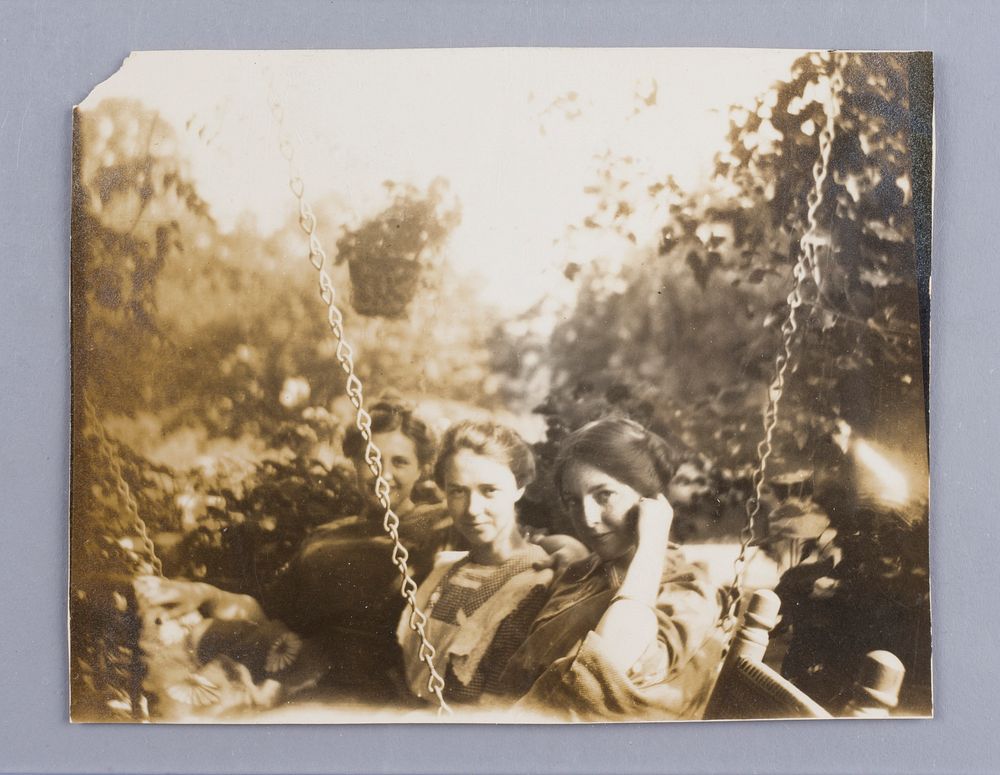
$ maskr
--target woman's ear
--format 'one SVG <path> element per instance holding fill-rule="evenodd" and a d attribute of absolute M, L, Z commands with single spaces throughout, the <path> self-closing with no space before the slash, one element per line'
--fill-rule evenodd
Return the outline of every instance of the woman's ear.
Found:
<path fill-rule="evenodd" d="M 514 502 L 519 502 L 524 495 L 527 487 L 520 487 L 516 492 Z"/>

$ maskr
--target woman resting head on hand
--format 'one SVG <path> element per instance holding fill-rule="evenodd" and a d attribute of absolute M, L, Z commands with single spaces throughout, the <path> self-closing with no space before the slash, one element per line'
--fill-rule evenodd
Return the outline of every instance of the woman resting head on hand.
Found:
<path fill-rule="evenodd" d="M 632 718 L 689 718 L 700 712 L 720 657 L 722 597 L 701 571 L 685 562 L 680 549 L 668 541 L 673 514 L 666 492 L 682 455 L 661 437 L 625 418 L 608 418 L 591 423 L 567 436 L 557 457 L 553 476 L 560 499 L 580 537 L 594 555 L 570 567 L 554 586 L 549 602 L 538 615 L 525 642 L 513 658 L 501 680 L 513 694 L 525 694 L 521 707 L 558 713 L 573 719 Z"/>
<path fill-rule="evenodd" d="M 554 475 L 561 504 L 568 513 L 581 540 L 603 560 L 616 562 L 620 566 L 641 544 L 662 553 L 666 547 L 674 513 L 665 495 L 678 465 L 679 454 L 665 440 L 627 419 L 613 419 L 591 423 L 567 438 L 557 456 Z"/>
<path fill-rule="evenodd" d="M 435 669 L 445 678 L 445 699 L 464 703 L 478 699 L 482 694 L 500 692 L 497 680 L 512 652 L 520 645 L 536 613 L 544 603 L 554 573 L 549 569 L 536 570 L 536 566 L 548 564 L 546 551 L 523 537 L 517 522 L 517 504 L 535 475 L 535 462 L 530 448 L 515 431 L 497 423 L 465 421 L 453 425 L 444 436 L 435 469 L 435 479 L 445 493 L 447 508 L 457 532 L 464 538 L 470 550 L 442 559 L 417 591 L 417 603 L 428 617 L 425 633 L 435 649 Z M 398 632 L 403 649 L 408 683 L 413 694 L 429 699 L 428 685 L 429 671 L 419 657 L 420 639 L 408 628 L 409 614 L 405 610 Z"/>

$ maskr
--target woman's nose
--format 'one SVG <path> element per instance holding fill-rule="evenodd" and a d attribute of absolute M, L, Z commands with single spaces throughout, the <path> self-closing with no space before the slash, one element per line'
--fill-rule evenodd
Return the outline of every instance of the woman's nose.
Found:
<path fill-rule="evenodd" d="M 599 526 L 602 522 L 602 510 L 599 505 L 592 499 L 586 497 L 582 505 L 584 520 L 586 525 L 591 528 Z"/>
<path fill-rule="evenodd" d="M 475 517 L 480 515 L 482 512 L 483 504 L 483 500 L 481 496 L 474 492 L 473 492 L 468 499 L 466 511 L 468 515 Z"/>

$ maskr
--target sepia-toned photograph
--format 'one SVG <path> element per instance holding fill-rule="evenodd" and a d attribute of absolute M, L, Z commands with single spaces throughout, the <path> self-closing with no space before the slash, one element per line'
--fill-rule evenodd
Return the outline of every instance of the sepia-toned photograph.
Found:
<path fill-rule="evenodd" d="M 71 252 L 72 398 L 68 600 L 70 719 L 76 723 L 547 723 L 754 719 L 932 717 L 927 408 L 933 115 L 932 59 L 928 52 L 683 49 L 483 49 L 135 52 L 73 111 Z"/>

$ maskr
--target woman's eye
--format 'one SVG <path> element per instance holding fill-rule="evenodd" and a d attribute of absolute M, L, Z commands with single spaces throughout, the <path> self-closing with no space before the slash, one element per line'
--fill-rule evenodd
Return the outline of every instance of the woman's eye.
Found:
<path fill-rule="evenodd" d="M 595 500 L 599 505 L 604 506 L 608 504 L 613 496 L 613 492 L 605 490 L 599 492 L 595 494 Z"/>
<path fill-rule="evenodd" d="M 482 487 L 481 490 L 482 494 L 488 497 L 493 497 L 497 493 L 499 488 L 493 487 Z"/>
<path fill-rule="evenodd" d="M 405 458 L 393 458 L 392 463 L 395 468 L 403 468 L 407 467 L 411 464 L 409 460 Z"/>

